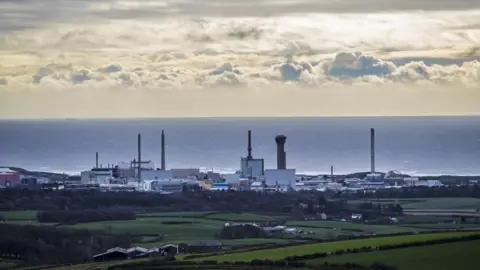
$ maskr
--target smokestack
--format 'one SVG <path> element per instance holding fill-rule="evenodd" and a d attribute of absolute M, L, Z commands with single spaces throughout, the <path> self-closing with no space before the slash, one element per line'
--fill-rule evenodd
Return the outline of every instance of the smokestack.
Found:
<path fill-rule="evenodd" d="M 334 167 L 335 166 L 331 165 L 331 177 L 332 181 L 334 177 Z"/>
<path fill-rule="evenodd" d="M 100 153 L 96 152 L 96 159 L 95 168 L 98 168 L 99 164 L 99 154 Z"/>
<path fill-rule="evenodd" d="M 166 169 L 165 162 L 165 135 L 163 130 L 162 129 L 161 138 L 161 170 L 165 170 Z"/>
<path fill-rule="evenodd" d="M 252 155 L 251 134 L 251 130 L 248 130 L 248 143 L 247 152 L 248 150 L 247 160 L 251 160 L 253 159 Z"/>
<path fill-rule="evenodd" d="M 138 153 L 137 168 L 138 172 L 137 175 L 139 181 L 141 181 L 141 134 L 138 134 Z"/>
<path fill-rule="evenodd" d="M 286 168 L 286 154 L 284 146 L 286 141 L 286 136 L 282 135 L 279 135 L 275 137 L 275 139 L 277 146 L 277 169 L 280 170 L 285 170 Z"/>
<path fill-rule="evenodd" d="M 375 172 L 375 132 L 374 128 L 371 128 L 370 132 L 371 146 L 371 173 L 374 174 Z"/>

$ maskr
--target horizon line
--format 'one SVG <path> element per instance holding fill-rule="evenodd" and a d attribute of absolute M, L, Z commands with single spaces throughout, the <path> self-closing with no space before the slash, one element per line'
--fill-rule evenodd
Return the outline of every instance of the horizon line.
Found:
<path fill-rule="evenodd" d="M 296 119 L 319 118 L 439 118 L 462 117 L 462 118 L 469 117 L 480 117 L 480 114 L 443 114 L 431 115 L 425 114 L 427 115 L 338 115 L 298 116 L 182 116 L 174 117 L 150 116 L 128 117 L 67 117 L 69 116 L 61 117 L 41 117 L 37 118 L 29 117 L 18 117 L 6 118 L 0 117 L 0 121 L 25 121 L 60 120 L 65 121 L 80 120 L 154 120 L 159 119 L 166 120 L 173 119 L 178 120 L 185 119 L 183 120 L 222 119 Z"/>

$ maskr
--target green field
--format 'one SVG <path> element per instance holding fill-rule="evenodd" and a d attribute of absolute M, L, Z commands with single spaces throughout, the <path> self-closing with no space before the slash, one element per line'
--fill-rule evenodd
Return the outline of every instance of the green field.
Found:
<path fill-rule="evenodd" d="M 149 212 L 147 213 L 136 213 L 137 217 L 201 217 L 207 214 L 213 213 L 211 212 Z"/>
<path fill-rule="evenodd" d="M 247 238 L 245 239 L 225 239 L 219 240 L 223 246 L 236 247 L 266 245 L 275 245 L 291 243 L 303 243 L 307 241 L 303 240 L 290 239 L 278 238 Z M 149 248 L 173 243 L 170 241 L 160 241 L 162 242 L 148 243 L 139 243 L 138 245 L 142 247 Z"/>
<path fill-rule="evenodd" d="M 415 247 L 373 252 L 339 255 L 326 258 L 304 261 L 310 265 L 316 265 L 321 264 L 327 261 L 330 263 L 346 263 L 344 262 L 358 263 L 364 265 L 370 265 L 375 262 L 382 262 L 388 264 L 397 266 L 401 270 L 424 270 L 428 269 L 443 270 L 452 270 L 456 269 L 467 270 L 475 270 L 479 269 L 477 259 L 480 249 L 480 240 L 463 242 L 441 244 L 430 246 Z"/>
<path fill-rule="evenodd" d="M 414 224 L 410 226 L 417 228 L 418 228 L 438 230 L 443 229 L 454 229 L 459 228 L 472 229 L 480 229 L 480 224 L 472 224 L 468 223 L 464 224 L 458 223 L 443 223 L 439 224 Z"/>
<path fill-rule="evenodd" d="M 214 234 L 218 232 L 224 225 L 225 222 L 219 221 L 195 218 L 140 218 L 136 220 L 122 221 L 108 221 L 85 223 L 75 225 L 72 227 L 87 229 L 93 229 L 110 231 L 112 233 L 130 233 L 136 235 L 146 235 L 151 234 L 160 235 L 164 235 L 164 241 L 169 242 L 197 241 L 198 240 L 210 240 L 214 238 Z"/>
<path fill-rule="evenodd" d="M 326 228 L 324 227 L 334 228 L 341 231 L 342 229 L 347 230 L 360 230 L 366 233 L 387 234 L 405 232 L 411 232 L 420 231 L 415 229 L 411 228 L 392 225 L 372 225 L 356 223 L 336 221 L 291 221 L 286 223 L 288 224 L 286 225 L 295 227 L 298 226 L 313 227 Z M 348 234 L 347 231 L 343 233 Z"/>
<path fill-rule="evenodd" d="M 429 240 L 464 236 L 473 234 L 470 232 L 456 232 L 452 233 L 444 233 L 422 234 L 402 236 L 384 237 L 332 242 L 289 247 L 285 248 L 275 248 L 271 249 L 247 252 L 236 253 L 214 256 L 206 258 L 202 258 L 202 260 L 233 261 L 250 261 L 253 259 L 262 259 L 279 260 L 285 258 L 286 256 L 303 255 L 321 252 L 333 252 L 337 250 L 343 250 L 347 249 L 360 248 L 364 246 L 369 246 L 373 247 L 383 245 L 403 243 L 414 242 Z"/>
<path fill-rule="evenodd" d="M 0 216 L 1 216 L 6 220 L 36 220 L 36 217 L 37 211 L 0 211 Z"/>
<path fill-rule="evenodd" d="M 402 206 L 403 208 L 426 209 L 450 209 L 454 210 L 463 209 L 475 209 L 480 208 L 480 199 L 472 198 L 430 198 L 425 200 L 424 198 L 425 202 L 411 203 L 403 204 Z"/>
<path fill-rule="evenodd" d="M 227 221 L 238 222 L 259 222 L 278 221 L 286 219 L 284 218 L 286 217 L 278 216 L 267 216 L 249 213 L 213 213 L 208 215 L 204 218 L 211 219 L 215 219 Z"/>
<path fill-rule="evenodd" d="M 399 204 L 405 209 L 449 209 L 453 210 L 466 209 L 476 209 L 480 208 L 480 199 L 474 198 L 462 198 L 458 197 L 456 198 L 445 197 L 441 198 L 413 198 L 391 199 L 377 199 L 355 200 L 350 200 L 349 203 L 358 203 L 367 202 L 385 204 Z"/>

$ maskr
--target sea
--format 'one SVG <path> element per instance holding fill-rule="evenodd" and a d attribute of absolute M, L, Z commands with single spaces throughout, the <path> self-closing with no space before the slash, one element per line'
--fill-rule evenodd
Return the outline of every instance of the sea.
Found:
<path fill-rule="evenodd" d="M 265 159 L 265 168 L 276 168 L 276 145 L 273 137 L 281 133 L 287 137 L 285 146 L 288 168 L 295 168 L 299 174 L 328 174 L 333 164 L 335 174 L 370 171 L 370 128 L 376 128 L 376 170 L 386 172 L 391 170 L 414 175 L 480 175 L 480 116 L 467 117 L 317 117 L 295 118 L 193 118 L 171 119 L 111 119 L 91 120 L 83 119 L 45 120 L 0 120 L 0 166 L 13 166 L 33 170 L 75 174 L 92 168 L 95 164 L 95 153 L 99 152 L 99 162 L 104 165 L 133 160 L 137 155 L 137 134 L 142 134 L 142 160 L 153 160 L 159 167 L 161 156 L 161 131 L 166 131 L 166 168 L 200 168 L 205 171 L 211 170 L 223 173 L 235 172 L 240 166 L 240 158 L 247 155 L 247 131 L 252 130 L 253 157 Z"/>

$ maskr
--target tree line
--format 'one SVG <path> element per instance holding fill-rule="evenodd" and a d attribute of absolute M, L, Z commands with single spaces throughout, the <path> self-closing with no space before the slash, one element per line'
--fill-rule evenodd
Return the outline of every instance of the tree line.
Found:
<path fill-rule="evenodd" d="M 317 192 L 262 193 L 251 191 L 227 192 L 200 191 L 166 195 L 157 193 L 135 192 L 104 192 L 92 190 L 75 191 L 71 190 L 56 191 L 52 190 L 0 189 L 0 210 L 32 210 L 45 211 L 40 217 L 44 220 L 54 221 L 53 212 L 48 211 L 80 211 L 98 209 L 121 209 L 126 212 L 154 211 L 158 212 L 201 211 L 246 212 L 269 214 L 283 214 L 298 215 L 323 213 L 334 215 L 351 215 L 352 211 L 372 216 L 382 216 L 401 215 L 403 209 L 398 205 L 388 205 L 384 206 L 368 204 L 360 205 L 348 204 L 346 200 L 330 200 L 325 194 Z M 90 213 L 74 219 L 85 220 L 108 220 L 108 215 L 103 213 Z M 58 212 L 62 217 L 56 219 L 69 219 L 67 212 Z M 107 217 L 98 218 L 103 215 Z"/>
<path fill-rule="evenodd" d="M 139 262 L 134 262 L 122 265 L 116 265 L 108 267 L 109 270 L 134 269 L 160 269 L 164 270 L 185 269 L 274 269 L 295 268 L 305 269 L 307 266 L 305 262 L 297 261 L 274 260 L 264 259 L 254 259 L 250 261 L 234 261 L 236 262 L 211 260 L 199 261 L 177 261 L 173 258 L 169 260 L 168 260 L 162 258 Z M 354 269 L 359 270 L 397 270 L 397 267 L 375 262 L 370 265 L 363 265 L 355 263 L 347 263 L 342 264 L 326 263 L 322 265 L 326 268 L 324 269 L 339 270 L 350 270 Z M 315 267 L 316 270 L 319 267 Z"/>

